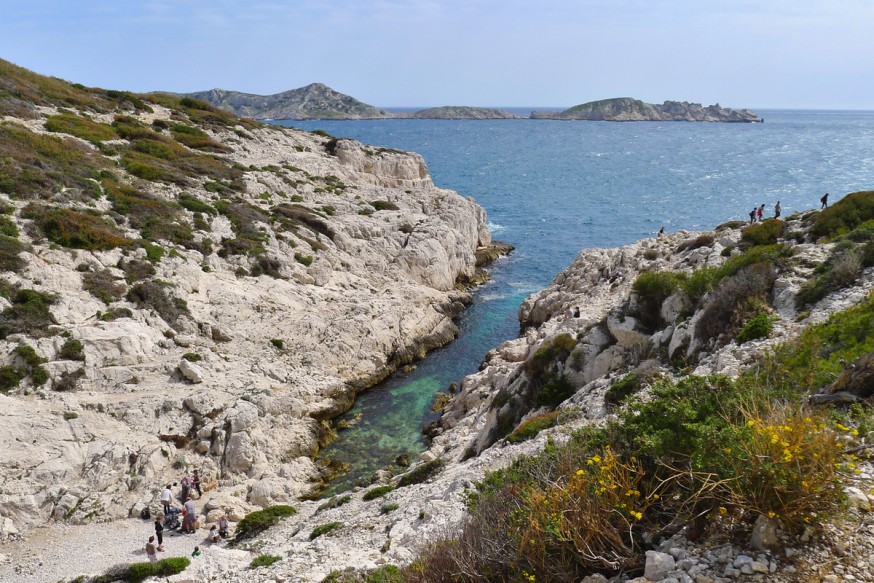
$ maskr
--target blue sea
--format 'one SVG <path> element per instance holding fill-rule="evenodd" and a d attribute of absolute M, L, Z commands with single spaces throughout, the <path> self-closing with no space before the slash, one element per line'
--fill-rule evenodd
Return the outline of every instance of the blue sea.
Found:
<path fill-rule="evenodd" d="M 350 414 L 362 413 L 362 421 L 320 454 L 350 463 L 353 469 L 331 487 L 331 493 L 346 488 L 392 462 L 402 452 L 413 458 L 424 449 L 420 429 L 433 415 L 429 412 L 435 393 L 477 369 L 487 350 L 518 334 L 517 308 L 525 296 L 546 286 L 585 247 L 618 247 L 655 234 L 663 225 L 666 231 L 709 229 L 729 220 L 747 220 L 750 209 L 763 203 L 770 212 L 779 199 L 785 216 L 799 210 L 818 208 L 820 196 L 829 191 L 832 203 L 848 193 L 874 188 L 874 112 L 757 110 L 765 124 L 735 124 L 668 122 L 600 122 L 532 120 L 393 120 L 276 122 L 308 130 L 320 129 L 338 137 L 347 137 L 378 146 L 415 151 L 424 156 L 435 184 L 475 198 L 487 211 L 493 237 L 516 245 L 516 251 L 492 268 L 493 281 L 481 288 L 461 321 L 462 333 L 457 341 L 433 353 L 411 373 L 398 374 L 360 397 Z"/>

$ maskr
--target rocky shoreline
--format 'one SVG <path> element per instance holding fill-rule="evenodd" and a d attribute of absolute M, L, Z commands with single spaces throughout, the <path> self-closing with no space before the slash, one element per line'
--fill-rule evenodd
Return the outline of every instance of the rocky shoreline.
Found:
<path fill-rule="evenodd" d="M 0 456 L 0 539 L 14 539 L 49 521 L 83 524 L 127 518 L 152 502 L 159 488 L 195 468 L 227 497 L 207 520 L 226 512 L 239 518 L 255 508 L 293 500 L 318 490 L 324 475 L 313 459 L 327 420 L 349 409 L 356 394 L 456 336 L 455 318 L 471 296 L 464 287 L 477 280 L 478 251 L 492 248 L 484 212 L 474 201 L 433 185 L 421 156 L 393 151 L 378 151 L 356 142 L 271 126 L 235 125 L 199 129 L 219 153 L 212 156 L 243 171 L 230 206 L 211 190 L 216 183 L 146 183 L 118 168 L 114 171 L 156 200 L 183 201 L 192 208 L 182 220 L 200 225 L 194 241 L 203 248 L 240 240 L 241 227 L 251 228 L 262 255 L 208 252 L 161 241 L 158 259 L 148 257 L 145 247 L 102 250 L 65 249 L 49 240 L 23 214 L 28 200 L 19 192 L 0 194 L 24 243 L 25 268 L 7 276 L 7 283 L 49 297 L 50 334 L 20 331 L 0 339 L 10 370 L 28 370 L 16 354 L 32 350 L 48 377 L 40 382 L 29 376 L 0 395 L 4 413 L 0 436 L 7 446 Z M 109 290 L 155 282 L 183 309 L 176 319 L 129 295 L 104 301 L 89 291 L 89 281 L 100 281 Z M 55 106 L 37 106 L 30 117 L 3 117 L 26 135 L 56 137 L 45 125 L 62 114 Z M 126 123 L 161 129 L 179 123 L 180 113 L 153 102 L 146 111 L 127 111 Z M 98 147 L 77 137 L 65 136 L 69 143 L 99 156 Z M 109 148 L 128 148 L 129 140 L 119 139 L 101 145 L 115 167 Z M 91 123 L 112 124 L 117 114 L 88 114 Z M 110 200 L 86 203 L 99 212 L 109 210 Z M 134 266 L 146 276 L 138 284 L 131 279 Z M 14 313 L 12 299 L 0 300 L 7 314 Z M 61 379 L 71 379 L 71 390 L 59 388 Z M 78 346 L 74 357 L 63 346 Z"/>
<path fill-rule="evenodd" d="M 297 514 L 260 536 L 255 543 L 232 551 L 222 544 L 209 547 L 202 558 L 171 581 L 322 581 L 327 575 L 405 564 L 415 559 L 424 544 L 454 531 L 464 522 L 466 496 L 487 472 L 505 466 L 518 455 L 538 453 L 548 440 L 564 440 L 576 429 L 609 417 L 604 395 L 612 383 L 641 363 L 634 347 L 644 335 L 627 309 L 636 275 L 651 269 L 685 270 L 721 264 L 740 239 L 741 228 L 731 227 L 708 233 L 681 232 L 616 249 L 587 249 L 546 289 L 529 297 L 519 309 L 525 333 L 489 352 L 479 372 L 465 378 L 458 393 L 449 404 L 427 450 L 409 472 L 398 477 L 388 472 L 377 473 L 373 487 L 358 488 L 327 501 L 296 501 Z M 850 492 L 850 511 L 815 537 L 787 538 L 777 530 L 781 551 L 758 551 L 748 542 L 718 540 L 690 542 L 683 532 L 664 539 L 647 557 L 643 574 L 614 577 L 611 581 L 679 581 L 699 583 L 757 580 L 782 582 L 809 581 L 870 580 L 874 567 L 867 562 L 874 544 L 869 515 L 874 469 L 863 461 L 854 491 Z M 513 444 L 495 433 L 515 391 L 524 390 L 520 381 L 526 360 L 554 338 L 568 333 L 582 340 L 573 382 L 580 388 L 559 407 L 567 421 L 528 440 Z M 797 335 L 806 325 L 815 323 L 868 297 L 874 284 L 874 270 L 866 269 L 856 284 L 826 297 L 807 315 L 799 316 L 792 299 L 808 275 L 803 267 L 785 273 L 775 286 L 775 329 L 768 338 L 704 350 L 693 373 L 735 375 L 776 344 Z M 695 339 L 672 339 L 685 328 L 671 329 L 648 339 L 673 352 L 695 350 Z M 802 266 L 825 258 L 830 247 L 811 243 L 794 244 Z M 269 567 L 252 570 L 247 565 L 257 553 L 278 555 L 282 560 Z M 0 575 L 25 564 L 8 556 Z M 314 537 L 315 529 L 333 524 L 331 534 Z M 665 314 L 668 322 L 683 310 L 679 303 Z M 365 495 L 381 485 L 392 486 L 379 496 Z M 583 306 L 580 318 L 567 315 L 569 307 Z M 206 493 L 208 506 L 221 506 L 214 493 Z M 583 581 L 601 583 L 609 579 L 594 574 Z M 53 576 L 83 573 L 54 569 Z M 519 414 L 525 419 L 540 413 L 534 409 Z M 495 399 L 503 393 L 506 406 L 495 406 Z M 708 241 L 697 248 L 689 241 Z M 96 566 L 86 572 L 100 573 Z"/>

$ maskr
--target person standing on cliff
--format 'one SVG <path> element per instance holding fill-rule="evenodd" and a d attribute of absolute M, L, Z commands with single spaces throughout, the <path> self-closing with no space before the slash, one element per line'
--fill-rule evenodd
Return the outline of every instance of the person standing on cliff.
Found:
<path fill-rule="evenodd" d="M 825 193 L 825 195 L 820 199 L 821 203 L 821 209 L 827 208 L 828 205 L 828 201 L 829 193 Z"/>
<path fill-rule="evenodd" d="M 763 219 L 763 216 L 765 205 L 763 202 L 759 208 L 758 207 L 757 214 L 757 219 L 760 223 Z"/>
<path fill-rule="evenodd" d="M 757 209 L 754 207 L 752 211 L 751 210 L 749 214 L 750 220 L 750 224 L 752 224 L 755 222 Z"/>
<path fill-rule="evenodd" d="M 775 206 L 775 219 L 779 218 L 781 213 L 781 206 L 780 201 L 777 201 L 776 205 Z"/>
<path fill-rule="evenodd" d="M 154 524 L 155 531 L 155 535 L 157 538 L 157 551 L 164 551 L 163 542 L 163 533 L 164 527 L 161 521 L 161 519 L 156 517 Z"/>
<path fill-rule="evenodd" d="M 172 493 L 170 485 L 168 483 L 162 491 L 160 495 L 160 500 L 163 507 L 163 511 L 164 515 L 170 514 L 169 513 L 172 497 Z"/>

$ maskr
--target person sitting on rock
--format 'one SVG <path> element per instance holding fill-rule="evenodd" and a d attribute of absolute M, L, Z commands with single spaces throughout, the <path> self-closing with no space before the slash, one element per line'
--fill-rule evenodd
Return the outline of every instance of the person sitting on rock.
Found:
<path fill-rule="evenodd" d="M 212 525 L 207 538 L 210 542 L 215 543 L 220 541 L 221 537 L 219 533 L 216 525 Z"/>

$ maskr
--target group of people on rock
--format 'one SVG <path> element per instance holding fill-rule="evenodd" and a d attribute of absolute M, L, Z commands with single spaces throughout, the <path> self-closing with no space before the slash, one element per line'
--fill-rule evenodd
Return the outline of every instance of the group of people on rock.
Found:
<path fill-rule="evenodd" d="M 163 543 L 163 534 L 165 529 L 174 530 L 178 528 L 179 532 L 189 534 L 196 532 L 198 527 L 196 505 L 191 496 L 193 491 L 197 491 L 198 499 L 202 494 L 201 478 L 198 470 L 194 470 L 191 476 L 185 475 L 179 482 L 181 489 L 178 498 L 183 505 L 181 509 L 172 507 L 173 496 L 170 483 L 164 487 L 159 496 L 163 511 L 163 517 L 155 517 L 154 524 L 155 535 L 149 537 L 145 547 L 147 558 L 152 562 L 157 561 L 157 553 L 165 550 Z M 222 516 L 217 523 L 212 526 L 207 537 L 207 541 L 214 543 L 229 536 L 229 522 L 226 516 Z M 197 545 L 191 556 L 196 557 L 202 553 Z M 147 519 L 148 509 L 144 509 L 142 517 Z M 181 527 L 178 520 L 180 513 L 182 517 Z"/>
<path fill-rule="evenodd" d="M 759 206 L 752 209 L 749 214 L 751 224 L 762 221 L 765 207 L 764 203 Z M 829 194 L 827 191 L 820 199 L 821 205 L 820 210 L 824 209 L 828 207 L 828 200 Z M 774 218 L 776 219 L 780 217 L 782 210 L 780 201 L 777 201 L 774 208 Z M 663 235 L 664 230 L 663 229 L 659 232 L 659 236 Z"/>

